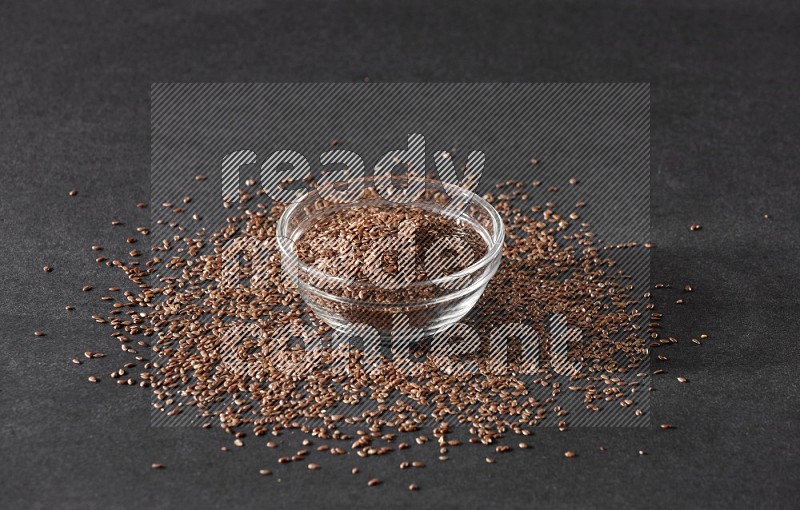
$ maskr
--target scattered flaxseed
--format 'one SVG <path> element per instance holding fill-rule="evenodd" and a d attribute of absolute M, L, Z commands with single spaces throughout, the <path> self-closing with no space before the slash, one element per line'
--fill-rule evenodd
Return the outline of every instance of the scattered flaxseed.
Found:
<path fill-rule="evenodd" d="M 90 285 L 85 285 L 82 287 L 82 291 L 84 292 L 88 292 L 92 290 L 94 288 Z"/>
<path fill-rule="evenodd" d="M 353 474 L 354 475 L 359 473 L 359 469 L 357 467 L 353 467 L 351 470 L 351 474 Z"/>
<path fill-rule="evenodd" d="M 673 429 L 674 428 L 671 424 L 665 423 L 664 423 L 660 425 L 660 428 L 665 430 L 669 429 Z"/>
<path fill-rule="evenodd" d="M 95 376 L 89 376 L 88 379 L 89 382 L 95 383 L 99 382 L 99 378 L 98 378 Z"/>
<path fill-rule="evenodd" d="M 417 491 L 419 488 L 417 484 L 413 483 L 412 483 L 408 486 L 408 490 L 413 491 Z"/>
<path fill-rule="evenodd" d="M 559 430 L 567 430 L 565 412 L 553 400 L 560 391 L 581 392 L 587 409 L 595 411 L 606 401 L 622 402 L 624 407 L 635 407 L 628 395 L 637 389 L 621 373 L 635 374 L 637 363 L 648 356 L 647 345 L 655 347 L 673 343 L 656 332 L 661 315 L 652 313 L 650 329 L 636 322 L 650 315 L 651 305 L 637 300 L 642 292 L 609 268 L 616 264 L 601 247 L 594 244 L 587 224 L 575 222 L 578 213 L 560 214 L 553 202 L 519 210 L 509 199 L 523 183 L 509 181 L 497 188 L 512 186 L 487 197 L 505 219 L 508 233 L 503 264 L 479 303 L 495 323 L 520 316 L 519 312 L 533 310 L 539 323 L 554 314 L 566 315 L 567 323 L 593 331 L 575 358 L 590 360 L 568 389 L 546 376 L 534 383 L 547 389 L 547 400 L 534 399 L 526 382 L 509 378 L 471 379 L 435 369 L 414 380 L 397 374 L 375 380 L 352 373 L 337 379 L 325 367 L 311 366 L 304 376 L 293 378 L 266 365 L 258 376 L 226 370 L 222 361 L 227 353 L 219 333 L 229 319 L 253 322 L 270 334 L 278 327 L 301 325 L 306 317 L 325 335 L 329 330 L 312 315 L 297 292 L 268 279 L 256 292 L 246 284 L 222 285 L 224 261 L 217 250 L 246 233 L 261 241 L 273 238 L 283 206 L 264 204 L 254 213 L 243 205 L 255 194 L 243 194 L 241 202 L 225 205 L 242 211 L 229 218 L 225 229 L 192 237 L 178 222 L 161 222 L 178 232 L 154 246 L 150 260 L 114 260 L 106 264 L 123 270 L 140 291 L 126 291 L 106 320 L 125 352 L 136 354 L 136 348 L 152 349 L 158 359 L 146 360 L 139 380 L 154 392 L 156 409 L 171 415 L 177 409 L 202 412 L 204 421 L 219 423 L 241 443 L 237 427 L 252 426 L 257 436 L 299 429 L 320 440 L 346 440 L 359 457 L 380 456 L 393 451 L 394 435 L 384 433 L 386 428 L 417 434 L 415 442 L 421 446 L 429 441 L 418 419 L 421 403 L 432 399 L 437 426 L 432 432 L 441 460 L 447 460 L 447 449 L 461 443 L 447 437 L 448 428 L 439 419 L 457 409 L 459 419 L 471 426 L 469 442 L 494 446 L 497 452 L 511 451 L 511 447 L 496 444 L 506 431 L 526 435 L 551 413 L 559 418 Z M 333 244 L 320 241 L 325 235 L 350 243 L 376 235 L 391 233 L 397 210 L 388 210 L 385 222 L 380 215 L 362 214 L 365 223 L 304 232 L 299 252 L 309 264 L 321 264 Z M 371 400 L 403 419 L 393 422 L 378 414 L 331 415 L 336 402 L 356 403 Z M 433 219 L 432 237 L 454 231 L 469 238 L 472 231 Z M 255 275 L 256 260 L 245 256 L 238 282 Z M 242 347 L 240 354 L 262 363 L 258 341 Z M 280 259 L 273 257 L 262 261 L 271 276 L 280 274 Z M 336 425 L 340 422 L 361 427 L 353 441 Z M 301 416 L 321 420 L 323 426 L 311 428 L 297 423 Z M 279 464 L 308 459 L 306 450 L 292 457 L 280 457 Z M 396 267 L 396 261 L 389 257 L 375 261 L 387 270 Z M 575 245 L 561 244 L 566 231 L 575 233 Z M 615 330 L 631 334 L 624 340 L 610 337 Z M 621 243 L 606 249 L 628 249 L 637 243 Z M 329 448 L 333 455 L 348 454 L 344 447 Z M 168 201 L 164 206 L 176 213 L 183 209 Z M 487 250 L 483 239 L 475 239 L 482 250 Z M 394 390 L 404 399 L 394 404 Z M 407 443 L 398 443 L 397 450 L 409 448 Z M 328 385 L 334 378 L 342 387 Z M 577 455 L 569 450 L 564 455 L 569 458 Z M 605 309 L 596 305 L 608 299 Z M 489 331 L 481 324 L 481 335 Z M 132 258 L 142 254 L 133 249 Z M 156 277 L 152 286 L 147 277 Z"/>
<path fill-rule="evenodd" d="M 494 459 L 490 457 L 486 457 L 485 460 L 486 463 L 489 464 L 494 464 L 495 462 L 495 460 Z"/>
<path fill-rule="evenodd" d="M 309 464 L 308 465 L 308 469 L 311 470 L 319 470 L 320 468 L 319 464 L 311 463 Z"/>
<path fill-rule="evenodd" d="M 376 478 L 372 478 L 367 483 L 370 487 L 379 485 L 381 482 L 382 481 Z"/>
<path fill-rule="evenodd" d="M 260 475 L 264 476 L 268 476 L 272 474 L 272 471 L 269 469 L 260 469 L 259 472 Z"/>
<path fill-rule="evenodd" d="M 34 332 L 34 336 L 39 337 L 45 336 L 45 333 L 37 330 L 37 331 Z"/>
<path fill-rule="evenodd" d="M 564 454 L 564 456 L 568 458 L 572 458 L 576 456 L 577 454 L 571 451 L 566 451 Z"/>
<path fill-rule="evenodd" d="M 76 196 L 78 193 L 79 192 L 75 189 L 71 189 L 68 191 L 68 195 L 72 197 Z"/>
<path fill-rule="evenodd" d="M 677 377 L 678 382 L 683 383 L 689 382 L 688 381 L 686 378 L 682 377 Z"/>
<path fill-rule="evenodd" d="M 153 463 L 151 466 L 152 468 L 157 470 L 164 469 L 165 467 L 164 465 L 156 463 Z"/>
<path fill-rule="evenodd" d="M 696 231 L 702 229 L 702 226 L 698 224 L 693 224 L 689 226 L 690 231 Z"/>
<path fill-rule="evenodd" d="M 50 266 L 48 265 L 44 265 L 46 266 L 43 266 L 43 271 L 46 272 L 50 272 L 54 269 Z"/>

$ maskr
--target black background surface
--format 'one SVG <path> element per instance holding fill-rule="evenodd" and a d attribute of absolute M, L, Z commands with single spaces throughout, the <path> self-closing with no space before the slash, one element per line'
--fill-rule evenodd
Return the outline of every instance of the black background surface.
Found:
<path fill-rule="evenodd" d="M 0 346 L 0 508 L 36 508 L 439 507 L 662 508 L 790 508 L 798 505 L 798 384 L 791 371 L 797 363 L 798 247 L 798 43 L 799 9 L 795 2 L 734 1 L 636 2 L 619 0 L 538 2 L 184 2 L 180 8 L 166 2 L 3 2 L 0 6 L 0 274 Z M 301 465 L 278 469 L 273 454 L 257 444 L 224 455 L 218 449 L 229 440 L 217 430 L 150 428 L 147 393 L 109 384 L 87 384 L 87 367 L 68 362 L 86 349 L 110 351 L 114 356 L 97 362 L 103 376 L 117 366 L 106 329 L 85 320 L 100 309 L 96 296 L 80 292 L 87 281 L 100 289 L 119 283 L 119 275 L 95 266 L 90 244 L 119 245 L 120 233 L 109 225 L 114 216 L 133 226 L 147 221 L 149 213 L 133 206 L 149 196 L 149 84 L 167 81 L 358 81 L 368 77 L 372 81 L 631 81 L 651 83 L 652 171 L 653 279 L 678 286 L 690 281 L 696 288 L 685 306 L 672 305 L 677 293 L 657 294 L 670 333 L 684 340 L 668 352 L 667 375 L 654 379 L 653 423 L 672 422 L 676 430 L 609 428 L 535 431 L 533 452 L 516 452 L 487 467 L 478 448 L 456 448 L 446 466 L 431 457 L 424 471 L 400 471 L 398 454 L 379 462 L 324 458 L 323 470 L 311 474 Z M 712 337 L 700 347 L 685 340 L 705 330 Z M 366 488 L 368 475 L 385 479 L 382 487 Z M 256 475 L 264 465 L 276 469 L 272 478 Z M 404 488 L 412 480 L 423 488 L 415 494 Z M 580 454 L 570 461 L 561 455 L 568 448 Z M 349 475 L 351 465 L 360 465 L 365 474 Z M 166 471 L 151 470 L 153 461 L 168 465 Z M 689 232 L 690 223 L 703 224 L 703 231 Z M 73 315 L 63 310 L 66 303 L 79 307 Z M 673 376 L 687 376 L 689 384 L 679 385 Z M 72 186 L 81 192 L 76 198 L 66 196 Z"/>

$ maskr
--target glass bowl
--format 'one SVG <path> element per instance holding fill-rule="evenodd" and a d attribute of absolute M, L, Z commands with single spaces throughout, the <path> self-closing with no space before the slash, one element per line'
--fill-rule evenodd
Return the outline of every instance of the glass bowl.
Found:
<path fill-rule="evenodd" d="M 382 181 L 367 177 L 318 187 L 285 209 L 276 226 L 276 238 L 284 274 L 319 318 L 339 332 L 364 337 L 371 334 L 383 339 L 402 336 L 423 337 L 441 332 L 459 321 L 477 302 L 499 266 L 504 242 L 504 225 L 498 212 L 480 196 L 460 186 L 423 178 L 387 178 Z M 479 251 L 452 236 L 441 236 L 435 229 L 417 237 L 405 236 L 408 225 L 402 221 L 389 226 L 398 236 L 383 239 L 376 245 L 379 253 L 403 253 L 412 238 L 411 257 L 424 268 L 402 275 L 382 273 L 381 258 L 345 264 L 304 260 L 304 234 L 316 225 L 324 224 L 346 208 L 369 207 L 369 211 L 400 211 L 407 219 L 409 212 L 434 218 L 446 218 L 473 240 L 476 232 L 482 241 Z M 369 264 L 369 272 L 380 277 L 363 278 L 364 264 Z M 353 265 L 362 267 L 353 271 Z"/>

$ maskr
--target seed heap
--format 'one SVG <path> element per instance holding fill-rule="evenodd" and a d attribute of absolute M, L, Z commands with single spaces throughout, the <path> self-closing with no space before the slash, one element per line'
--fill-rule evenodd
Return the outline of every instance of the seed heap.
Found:
<path fill-rule="evenodd" d="M 533 427 L 550 420 L 566 431 L 568 410 L 557 403 L 561 392 L 578 396 L 585 413 L 617 405 L 642 415 L 635 403 L 643 373 L 634 373 L 651 347 L 675 343 L 655 332 L 661 318 L 647 302 L 650 292 L 637 299 L 624 273 L 616 269 L 610 250 L 637 248 L 636 243 L 596 247 L 588 224 L 579 222 L 583 202 L 563 217 L 551 202 L 522 209 L 517 200 L 527 198 L 525 183 L 512 181 L 498 185 L 501 193 L 484 195 L 505 219 L 506 239 L 502 265 L 467 322 L 481 335 L 480 355 L 490 349 L 487 340 L 494 325 L 526 320 L 542 335 L 542 352 L 552 348 L 545 324 L 554 313 L 564 317 L 567 326 L 579 329 L 586 339 L 567 353 L 580 366 L 564 380 L 545 367 L 527 376 L 513 371 L 520 346 L 509 340 L 510 371 L 501 375 L 490 372 L 477 355 L 478 372 L 448 371 L 437 359 L 421 357 L 411 375 L 389 358 L 377 369 L 366 370 L 361 353 L 331 343 L 330 328 L 315 317 L 293 288 L 282 280 L 279 256 L 259 257 L 257 243 L 236 241 L 253 239 L 270 243 L 284 206 L 267 201 L 263 192 L 240 192 L 240 202 L 224 204 L 233 211 L 220 231 L 190 235 L 178 220 L 158 222 L 175 230 L 175 235 L 153 246 L 150 259 L 102 260 L 125 273 L 139 291 L 125 291 L 101 322 L 112 327 L 122 349 L 144 367 L 136 376 L 121 369 L 111 375 L 119 383 L 151 388 L 156 409 L 174 417 L 186 411 L 201 416 L 207 429 L 215 421 L 242 445 L 243 427 L 250 427 L 256 436 L 295 428 L 320 439 L 343 442 L 344 447 L 321 444 L 316 451 L 339 455 L 352 451 L 362 457 L 386 454 L 410 445 L 394 443 L 399 434 L 410 435 L 419 446 L 428 443 L 430 433 L 440 448 L 440 460 L 447 460 L 447 448 L 461 444 L 448 436 L 457 422 L 469 429 L 471 443 L 494 444 L 510 432 L 527 436 Z M 371 236 L 398 222 L 385 220 L 390 211 L 360 211 L 353 207 L 332 220 L 335 226 L 319 224 L 307 233 L 308 242 L 297 247 L 301 259 L 313 264 L 351 224 L 356 214 L 356 236 Z M 425 235 L 436 236 L 444 232 L 460 234 L 482 255 L 487 245 L 474 231 L 412 209 L 403 212 L 415 217 Z M 317 341 L 326 347 L 322 355 L 304 358 L 295 345 L 276 357 L 270 340 L 286 328 L 298 327 L 306 341 Z M 235 245 L 245 263 L 233 268 L 226 262 L 226 250 Z M 279 463 L 303 461 L 309 453 L 304 451 L 277 459 Z M 302 358 L 300 370 L 287 370 L 287 364 Z M 178 217 L 185 209 L 165 203 Z M 330 363 L 331 357 L 345 361 L 346 367 Z M 512 448 L 501 444 L 496 450 L 499 455 Z M 308 469 L 317 470 L 321 464 L 309 463 Z M 390 268 L 391 257 L 380 262 Z"/>
<path fill-rule="evenodd" d="M 404 243 L 396 241 L 403 225 L 413 225 L 414 233 L 408 244 L 412 250 L 414 272 L 409 283 L 426 281 L 432 277 L 425 271 L 426 265 L 425 255 L 436 240 L 446 237 L 460 239 L 468 249 L 471 256 L 460 259 L 454 259 L 454 263 L 443 268 L 439 276 L 445 276 L 465 269 L 480 259 L 487 251 L 487 245 L 476 230 L 458 220 L 423 208 L 410 206 L 358 205 L 343 208 L 321 218 L 302 234 L 296 245 L 297 255 L 300 261 L 333 276 L 340 276 L 343 271 L 351 269 L 349 276 L 358 281 L 375 282 L 374 273 L 367 271 L 373 263 L 392 276 L 399 272 L 398 249 Z M 384 250 L 379 259 L 371 260 L 375 246 L 388 245 L 395 249 Z"/>

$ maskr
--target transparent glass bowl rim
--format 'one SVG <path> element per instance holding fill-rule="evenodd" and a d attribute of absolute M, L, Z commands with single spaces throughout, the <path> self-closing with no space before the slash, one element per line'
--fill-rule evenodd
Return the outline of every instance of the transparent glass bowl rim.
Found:
<path fill-rule="evenodd" d="M 460 186 L 428 178 L 408 177 L 408 181 L 433 184 L 441 187 L 452 197 L 459 195 L 470 203 L 474 203 L 487 213 L 491 222 L 490 244 L 486 254 L 473 264 L 458 272 L 430 280 L 419 281 L 409 284 L 405 288 L 423 286 L 440 285 L 454 281 L 479 272 L 497 258 L 504 246 L 505 228 L 502 219 L 496 209 L 483 198 L 469 190 Z M 298 271 L 303 271 L 322 281 L 327 281 L 345 284 L 350 283 L 362 288 L 383 289 L 380 285 L 331 275 L 301 262 L 293 251 L 291 239 L 293 232 L 288 232 L 289 221 L 297 209 L 324 197 L 320 197 L 320 191 L 335 186 L 360 182 L 369 188 L 373 183 L 373 177 L 363 177 L 361 178 L 327 184 L 311 191 L 302 199 L 289 205 L 282 214 L 276 226 L 276 241 L 282 257 L 291 257 Z M 349 300 L 340 296 L 330 295 L 332 299 Z M 316 292 L 327 293 L 314 287 L 310 287 Z M 395 178 L 391 179 L 406 182 L 405 178 Z M 453 295 L 441 296 L 450 299 Z M 412 205 L 417 202 L 411 202 L 406 205 Z M 362 302 L 357 299 L 352 302 Z M 395 307 L 401 303 L 394 303 Z M 452 294 L 461 293 L 457 291 Z"/>

